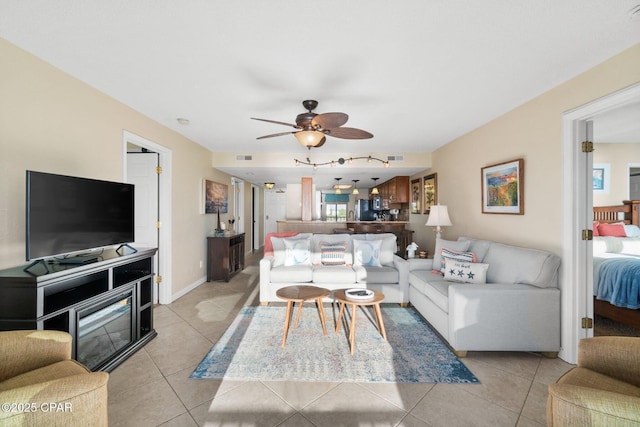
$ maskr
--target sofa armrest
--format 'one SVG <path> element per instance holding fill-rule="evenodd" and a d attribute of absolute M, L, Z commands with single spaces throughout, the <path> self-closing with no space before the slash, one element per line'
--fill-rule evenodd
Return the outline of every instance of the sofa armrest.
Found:
<path fill-rule="evenodd" d="M 268 288 L 271 282 L 270 277 L 270 272 L 273 267 L 275 260 L 275 256 L 264 256 L 259 263 L 259 273 L 260 291 L 260 295 L 268 295 Z"/>
<path fill-rule="evenodd" d="M 582 339 L 579 344 L 578 366 L 584 368 L 592 370 L 602 374 L 634 385 L 640 387 L 640 363 L 638 363 L 638 356 L 640 353 L 640 338 L 636 337 L 604 336 Z"/>
<path fill-rule="evenodd" d="M 398 283 L 400 287 L 402 293 L 405 297 L 403 299 L 403 303 L 409 303 L 409 262 L 403 258 L 397 255 L 394 255 L 394 260 L 393 260 L 395 268 L 398 270 Z"/>
<path fill-rule="evenodd" d="M 408 260 L 409 267 L 409 271 L 420 270 L 426 270 L 431 271 L 433 268 L 433 259 L 421 258 L 412 258 Z"/>
<path fill-rule="evenodd" d="M 0 376 L 0 382 L 29 371 L 71 358 L 71 345 L 72 339 L 71 335 L 65 332 L 49 330 L 18 330 L 12 331 L 0 332 Z"/>
<path fill-rule="evenodd" d="M 593 388 L 567 384 L 551 384 L 548 388 L 547 415 L 548 426 L 583 425 L 624 425 L 640 423 L 640 398 L 622 394 Z"/>
<path fill-rule="evenodd" d="M 449 285 L 449 343 L 455 350 L 516 351 L 537 351 L 554 352 L 560 350 L 560 291 L 556 288 L 539 288 L 530 285 L 514 284 L 464 284 Z"/>

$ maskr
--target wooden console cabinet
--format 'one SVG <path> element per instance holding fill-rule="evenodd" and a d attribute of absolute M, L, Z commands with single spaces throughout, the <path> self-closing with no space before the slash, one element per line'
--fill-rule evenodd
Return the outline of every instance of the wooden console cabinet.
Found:
<path fill-rule="evenodd" d="M 207 281 L 225 280 L 227 283 L 232 275 L 244 269 L 245 261 L 244 252 L 245 254 L 245 233 L 225 233 L 225 235 L 207 237 Z"/>
<path fill-rule="evenodd" d="M 110 371 L 157 335 L 153 325 L 153 258 L 157 249 L 139 249 L 134 253 L 122 255 L 110 248 L 97 256 L 97 262 L 80 265 L 61 265 L 55 260 L 45 260 L 26 269 L 22 266 L 0 271 L 0 330 L 38 329 L 66 331 L 72 335 L 72 357 L 93 370 Z"/>

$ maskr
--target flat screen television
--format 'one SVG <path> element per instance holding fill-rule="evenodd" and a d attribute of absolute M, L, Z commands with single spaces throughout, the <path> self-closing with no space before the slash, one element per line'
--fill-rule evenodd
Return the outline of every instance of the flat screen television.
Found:
<path fill-rule="evenodd" d="M 129 184 L 68 176 L 32 171 L 26 171 L 26 261 L 70 254 L 120 244 L 134 243 L 134 185 Z"/>

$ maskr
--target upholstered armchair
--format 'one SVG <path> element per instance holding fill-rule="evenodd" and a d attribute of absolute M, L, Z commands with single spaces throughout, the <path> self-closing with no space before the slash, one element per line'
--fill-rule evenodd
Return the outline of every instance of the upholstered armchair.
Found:
<path fill-rule="evenodd" d="M 579 345 L 578 362 L 577 366 L 565 374 L 554 384 L 550 384 L 547 405 L 547 426 L 640 426 L 640 338 L 630 337 L 607 337 L 584 338 Z"/>
<path fill-rule="evenodd" d="M 32 331 L 14 331 L 0 332 L 0 413 L 0 426 L 107 426 L 107 388 L 108 374 L 104 372 L 92 372 L 74 360 L 70 359 L 72 337 L 65 332 L 36 330 Z"/>

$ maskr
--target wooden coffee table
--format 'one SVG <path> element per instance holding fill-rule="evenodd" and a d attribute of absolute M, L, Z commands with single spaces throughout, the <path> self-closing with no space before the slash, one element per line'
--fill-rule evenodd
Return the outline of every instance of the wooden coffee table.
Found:
<path fill-rule="evenodd" d="M 386 332 L 381 314 L 380 303 L 384 300 L 384 296 L 381 292 L 375 291 L 372 298 L 365 300 L 353 300 L 346 297 L 345 292 L 348 289 L 341 289 L 334 291 L 333 297 L 340 305 L 340 309 L 336 329 L 336 333 L 338 333 L 343 315 L 345 305 L 349 305 L 351 309 L 351 318 L 349 334 L 350 350 L 352 355 L 354 354 L 355 346 L 356 311 L 358 306 L 366 307 L 368 306 L 372 306 L 374 310 L 376 320 L 378 325 L 378 329 L 385 341 L 387 340 Z"/>
<path fill-rule="evenodd" d="M 298 285 L 292 286 L 284 287 L 276 291 L 276 296 L 287 301 L 287 306 L 282 343 L 283 349 L 286 344 L 286 340 L 292 315 L 294 303 L 299 302 L 298 311 L 294 327 L 297 328 L 300 318 L 302 307 L 305 301 L 311 300 L 315 300 L 320 317 L 322 325 L 323 332 L 325 336 L 327 335 L 322 299 L 331 295 L 331 291 L 327 289 L 319 287 L 307 285 Z"/>

